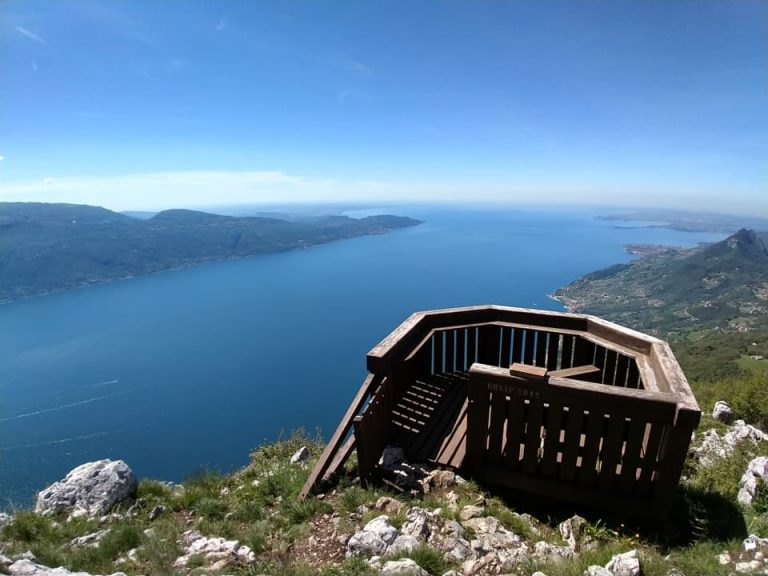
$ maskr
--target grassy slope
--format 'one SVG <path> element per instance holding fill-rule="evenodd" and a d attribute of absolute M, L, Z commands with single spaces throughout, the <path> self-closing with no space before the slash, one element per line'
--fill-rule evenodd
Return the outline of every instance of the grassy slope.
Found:
<path fill-rule="evenodd" d="M 339 512 L 338 531 L 348 535 L 379 513 L 371 507 L 379 496 L 386 495 L 403 500 L 406 505 L 443 509 L 448 516 L 455 514 L 447 510 L 441 492 L 413 500 L 378 488 L 360 488 L 352 474 L 342 476 L 325 498 L 301 501 L 296 498 L 309 470 L 289 463 L 289 456 L 301 445 L 309 444 L 315 457 L 320 454 L 321 444 L 298 433 L 286 441 L 264 446 L 253 452 L 251 465 L 227 477 L 208 472 L 187 481 L 182 491 L 148 479 L 140 484 L 138 514 L 104 522 L 93 520 L 60 521 L 23 511 L 17 512 L 14 522 L 1 530 L 6 555 L 31 550 L 45 565 L 102 573 L 122 570 L 129 574 L 173 574 L 172 562 L 182 553 L 178 540 L 182 532 L 193 527 L 205 535 L 236 539 L 252 548 L 258 556 L 257 566 L 229 567 L 225 573 L 341 576 L 370 573 L 359 559 L 343 559 L 343 544 L 335 543 L 322 551 L 328 556 L 317 558 L 311 553 L 313 544 L 331 530 L 330 511 Z M 660 528 L 635 526 L 620 518 L 590 517 L 586 534 L 600 544 L 595 550 L 584 551 L 578 559 L 561 565 L 532 561 L 520 564 L 518 574 L 530 574 L 539 569 L 551 574 L 580 576 L 589 564 L 605 564 L 613 554 L 636 548 L 640 551 L 645 576 L 667 575 L 674 567 L 683 574 L 712 575 L 723 573 L 716 555 L 728 549 L 735 557 L 747 532 L 768 537 L 768 515 L 765 509 L 759 512 L 742 510 L 733 504 L 739 474 L 755 450 L 740 451 L 705 473 L 691 467 L 668 522 Z M 518 511 L 534 513 L 529 521 L 516 514 L 508 503 L 488 495 L 486 514 L 495 516 L 509 529 L 525 537 L 530 548 L 539 540 L 562 544 L 555 525 L 571 511 L 549 508 L 542 512 L 530 507 Z M 452 565 L 433 550 L 423 546 L 409 555 L 432 574 L 441 574 Z M 102 528 L 112 528 L 99 547 L 72 549 L 66 545 L 71 539 Z M 472 483 L 455 488 L 461 505 L 476 501 L 482 490 Z M 157 520 L 149 521 L 149 512 L 158 504 L 167 508 Z M 116 563 L 135 547 L 136 563 Z M 396 514 L 391 518 L 396 526 L 405 520 Z"/>

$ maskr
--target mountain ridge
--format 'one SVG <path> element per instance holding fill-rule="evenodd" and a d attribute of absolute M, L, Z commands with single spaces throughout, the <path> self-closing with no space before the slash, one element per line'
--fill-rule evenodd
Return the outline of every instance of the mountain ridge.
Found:
<path fill-rule="evenodd" d="M 420 221 L 405 217 L 385 215 L 356 219 L 345 216 L 329 216 L 288 221 L 275 218 L 227 216 L 185 209 L 166 210 L 146 219 L 139 219 L 100 207 L 73 204 L 17 203 L 0 203 L 0 234 L 2 238 L 0 257 L 0 301 L 9 301 L 77 287 L 215 261 L 289 250 L 365 235 L 382 234 L 400 228 L 418 225 Z"/>
<path fill-rule="evenodd" d="M 768 233 L 742 229 L 722 241 L 691 249 L 670 248 L 629 262 L 593 272 L 556 291 L 554 297 L 564 303 L 571 311 L 592 313 L 643 331 L 670 336 L 680 333 L 716 331 L 741 332 L 764 328 L 768 320 Z"/>

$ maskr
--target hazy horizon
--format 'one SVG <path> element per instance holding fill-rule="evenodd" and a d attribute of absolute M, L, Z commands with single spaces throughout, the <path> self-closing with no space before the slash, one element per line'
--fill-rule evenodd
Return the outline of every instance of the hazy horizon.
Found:
<path fill-rule="evenodd" d="M 434 2 L 280 4 L 239 1 L 220 3 L 29 0 L 0 6 L 3 98 L 0 111 L 0 200 L 84 203 L 123 211 L 249 203 L 366 202 L 483 202 L 606 205 L 630 208 L 671 208 L 768 217 L 768 3 L 699 1 L 590 4 L 559 1 L 506 3 Z"/>

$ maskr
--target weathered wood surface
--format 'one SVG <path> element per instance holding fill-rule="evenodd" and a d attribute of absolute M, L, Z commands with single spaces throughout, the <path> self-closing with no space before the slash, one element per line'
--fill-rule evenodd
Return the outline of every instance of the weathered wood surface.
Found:
<path fill-rule="evenodd" d="M 648 501 L 648 514 L 665 506 L 678 480 L 691 432 L 674 428 L 679 409 L 675 395 L 551 377 L 544 380 L 511 374 L 502 368 L 475 364 L 470 370 L 468 430 L 471 472 L 488 481 L 514 487 L 532 486 L 538 479 L 557 479 L 564 490 L 549 495 L 560 497 L 579 493 L 577 500 L 600 504 L 600 494 L 639 495 L 653 493 L 653 502 Z"/>
<path fill-rule="evenodd" d="M 699 407 L 668 345 L 660 340 L 592 316 L 498 306 L 480 306 L 414 313 L 367 354 L 368 376 L 301 493 L 304 497 L 318 481 L 341 466 L 353 448 L 357 450 L 362 479 L 370 480 L 384 446 L 394 442 L 406 447 L 411 458 L 459 468 L 488 481 L 503 481 L 510 486 L 529 486 L 534 493 L 546 486 L 559 486 L 567 494 L 580 494 L 575 501 L 593 492 L 619 493 L 661 507 L 678 479 L 691 433 L 700 418 Z"/>

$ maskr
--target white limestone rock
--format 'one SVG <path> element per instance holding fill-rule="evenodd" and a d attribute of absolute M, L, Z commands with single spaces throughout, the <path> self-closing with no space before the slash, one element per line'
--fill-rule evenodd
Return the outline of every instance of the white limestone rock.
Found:
<path fill-rule="evenodd" d="M 398 514 L 402 512 L 405 507 L 403 503 L 393 498 L 387 496 L 383 496 L 378 499 L 374 505 L 375 509 L 380 510 L 388 514 Z"/>
<path fill-rule="evenodd" d="M 465 505 L 461 510 L 459 514 L 460 521 L 465 521 L 470 519 L 482 517 L 485 513 L 484 508 L 474 505 Z"/>
<path fill-rule="evenodd" d="M 410 536 L 420 541 L 424 541 L 429 535 L 430 531 L 428 523 L 429 521 L 429 514 L 425 509 L 418 507 L 413 507 L 406 513 L 407 522 L 403 525 L 401 530 L 404 535 Z"/>
<path fill-rule="evenodd" d="M 406 552 L 410 552 L 419 547 L 420 541 L 412 536 L 406 535 L 399 535 L 392 544 L 387 547 L 387 554 L 394 554 Z"/>
<path fill-rule="evenodd" d="M 254 563 L 256 559 L 255 555 L 251 549 L 235 540 L 226 540 L 220 537 L 205 537 L 195 530 L 190 530 L 182 533 L 182 543 L 186 545 L 182 556 L 175 560 L 173 566 L 177 568 L 185 568 L 192 556 L 202 556 L 207 564 L 213 569 L 219 570 L 229 565 L 241 565 Z"/>
<path fill-rule="evenodd" d="M 714 406 L 712 414 L 713 418 L 718 421 L 726 424 L 730 424 L 733 420 L 733 413 L 732 409 L 728 403 L 724 401 L 717 401 Z"/>
<path fill-rule="evenodd" d="M 310 459 L 310 452 L 308 446 L 303 446 L 293 454 L 290 459 L 290 462 L 294 464 L 306 465 Z"/>
<path fill-rule="evenodd" d="M 138 486 L 138 480 L 132 471 L 124 461 L 101 460 L 84 464 L 74 469 L 62 480 L 53 484 L 38 494 L 35 506 L 35 512 L 45 515 L 52 515 L 64 511 L 73 517 L 85 516 L 90 518 L 99 517 L 109 513 L 114 505 L 133 496 Z"/>
<path fill-rule="evenodd" d="M 382 567 L 380 571 L 380 576 L 429 576 L 429 573 L 422 569 L 414 560 L 407 558 L 399 560 L 386 562 Z"/>
<path fill-rule="evenodd" d="M 736 445 L 742 442 L 747 441 L 754 443 L 762 441 L 768 441 L 768 434 L 753 426 L 745 423 L 743 420 L 737 420 L 728 429 L 726 433 L 722 436 L 714 429 L 707 430 L 704 434 L 704 438 L 702 442 L 694 451 L 701 465 L 705 466 L 709 466 L 716 460 L 727 456 L 731 454 Z"/>
<path fill-rule="evenodd" d="M 86 572 L 72 572 L 62 567 L 51 568 L 41 565 L 30 559 L 19 559 L 8 567 L 8 573 L 12 576 L 99 576 L 97 575 L 92 575 Z M 127 576 L 122 572 L 112 573 L 112 576 Z"/>
<path fill-rule="evenodd" d="M 584 573 L 584 576 L 613 576 L 612 572 L 605 568 L 601 566 L 595 565 L 590 565 Z"/>
<path fill-rule="evenodd" d="M 371 532 L 375 534 L 388 545 L 394 542 L 398 535 L 398 531 L 391 523 L 389 517 L 385 515 L 381 515 L 371 520 L 365 525 L 363 530 L 367 532 Z"/>
<path fill-rule="evenodd" d="M 569 547 L 576 550 L 582 537 L 583 531 L 587 523 L 585 519 L 577 515 L 575 515 L 565 520 L 558 525 L 558 529 L 564 541 L 567 541 Z"/>
<path fill-rule="evenodd" d="M 75 538 L 69 542 L 68 546 L 72 548 L 89 547 L 97 547 L 103 538 L 110 531 L 109 529 L 99 530 L 99 531 Z"/>
<path fill-rule="evenodd" d="M 637 550 L 631 550 L 631 551 L 613 556 L 611 560 L 606 564 L 605 568 L 614 576 L 640 576 L 640 564 Z"/>
<path fill-rule="evenodd" d="M 361 531 L 354 534 L 347 543 L 346 557 L 357 556 L 371 557 L 384 555 L 389 545 L 381 539 L 376 533 L 367 531 Z"/>
<path fill-rule="evenodd" d="M 387 551 L 388 547 L 394 543 L 399 535 L 397 529 L 391 525 L 389 517 L 385 515 L 381 515 L 368 522 L 363 529 L 352 536 L 347 543 L 346 557 L 355 555 L 368 556 L 381 556 Z"/>
<path fill-rule="evenodd" d="M 742 504 L 750 507 L 761 490 L 768 493 L 768 457 L 762 456 L 754 459 L 749 463 L 740 481 L 740 488 L 736 499 Z"/>
<path fill-rule="evenodd" d="M 553 561 L 569 560 L 573 558 L 576 554 L 572 548 L 567 546 L 559 546 L 550 544 L 544 541 L 539 541 L 534 546 L 533 556 L 545 560 L 555 560 Z"/>

